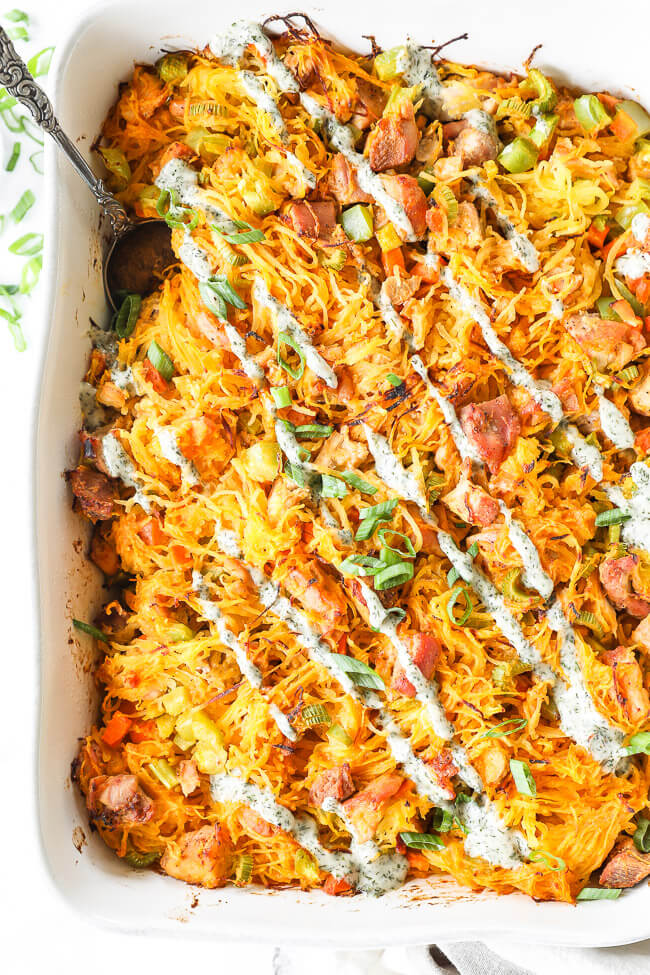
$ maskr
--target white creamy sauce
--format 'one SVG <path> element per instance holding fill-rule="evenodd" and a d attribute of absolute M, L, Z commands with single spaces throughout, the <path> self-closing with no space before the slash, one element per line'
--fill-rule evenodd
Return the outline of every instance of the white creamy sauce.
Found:
<path fill-rule="evenodd" d="M 561 299 L 556 297 L 551 300 L 550 311 L 551 317 L 557 320 L 561 320 L 564 317 L 565 311 L 564 303 Z"/>
<path fill-rule="evenodd" d="M 254 300 L 262 306 L 268 308 L 275 318 L 279 331 L 287 332 L 299 348 L 308 367 L 325 382 L 328 387 L 334 389 L 338 387 L 338 380 L 334 371 L 316 349 L 310 339 L 290 310 L 271 294 L 262 278 L 258 275 L 253 283 L 252 294 Z"/>
<path fill-rule="evenodd" d="M 162 169 L 155 182 L 159 189 L 175 192 L 180 203 L 190 207 L 199 208 L 226 234 L 238 233 L 238 227 L 226 213 L 208 198 L 206 194 L 198 185 L 198 174 L 191 166 L 179 159 L 171 159 Z"/>
<path fill-rule="evenodd" d="M 89 383 L 82 381 L 79 387 L 79 400 L 84 426 L 89 432 L 93 432 L 109 422 L 110 414 L 102 405 L 98 403 L 96 397 L 97 389 Z"/>
<path fill-rule="evenodd" d="M 631 224 L 631 230 L 634 237 L 639 243 L 643 244 L 650 233 L 650 216 L 645 213 L 637 213 L 633 218 Z"/>
<path fill-rule="evenodd" d="M 524 235 L 518 232 L 512 222 L 499 211 L 497 201 L 478 176 L 466 177 L 471 184 L 473 197 L 482 201 L 492 210 L 498 229 L 505 239 L 510 243 L 513 253 L 529 273 L 533 273 L 539 270 L 539 255 L 533 243 Z"/>
<path fill-rule="evenodd" d="M 575 425 L 564 422 L 561 427 L 572 446 L 570 457 L 577 467 L 586 468 L 591 477 L 598 483 L 602 482 L 603 474 L 603 459 L 598 447 L 587 442 Z"/>
<path fill-rule="evenodd" d="M 139 392 L 137 388 L 134 375 L 130 366 L 127 366 L 121 369 L 115 363 L 110 370 L 111 381 L 120 389 L 129 395 L 133 395 Z"/>
<path fill-rule="evenodd" d="M 635 440 L 633 432 L 627 420 L 615 404 L 606 397 L 604 389 L 595 383 L 594 388 L 598 398 L 599 406 L 600 423 L 602 431 L 611 441 L 617 449 L 622 450 L 634 447 Z"/>
<path fill-rule="evenodd" d="M 120 479 L 126 486 L 135 490 L 133 500 L 141 506 L 145 512 L 149 513 L 151 509 L 150 501 L 143 492 L 143 481 L 137 476 L 136 468 L 117 438 L 113 433 L 107 433 L 102 440 L 102 451 L 109 476 Z"/>
<path fill-rule="evenodd" d="M 511 543 L 522 559 L 523 567 L 522 582 L 528 588 L 536 590 L 544 599 L 548 599 L 553 591 L 553 582 L 549 576 L 542 567 L 538 550 L 519 521 L 514 518 L 509 508 L 500 499 L 499 506 L 508 527 L 508 532 Z"/>
<path fill-rule="evenodd" d="M 198 484 L 200 480 L 197 470 L 194 464 L 185 457 L 179 447 L 176 433 L 172 428 L 156 426 L 153 431 L 159 443 L 161 452 L 164 458 L 179 468 L 181 472 L 183 480 L 190 486 L 194 486 Z"/>
<path fill-rule="evenodd" d="M 627 544 L 650 552 L 650 469 L 644 464 L 640 462 L 631 464 L 630 473 L 637 490 L 630 498 L 626 498 L 621 489 L 615 485 L 605 485 L 604 490 L 611 502 L 630 516 L 630 520 L 621 525 L 621 538 Z"/>
<path fill-rule="evenodd" d="M 463 119 L 465 119 L 470 127 L 476 130 L 490 135 L 496 142 L 498 138 L 495 120 L 489 113 L 482 109 L 471 109 L 463 113 Z"/>
<path fill-rule="evenodd" d="M 210 591 L 201 573 L 195 570 L 192 574 L 192 585 L 198 597 L 198 601 L 201 611 L 206 619 L 215 625 L 220 639 L 223 644 L 233 651 L 237 664 L 242 675 L 251 685 L 262 693 L 264 697 L 268 698 L 267 692 L 262 689 L 262 673 L 249 658 L 244 648 L 233 632 L 228 626 L 216 602 L 210 598 Z M 280 732 L 291 741 L 297 741 L 297 735 L 286 716 L 278 707 L 267 699 L 269 710 Z"/>
<path fill-rule="evenodd" d="M 387 440 L 381 435 L 376 433 L 367 425 L 363 424 L 369 449 L 373 456 L 377 474 L 382 481 L 404 499 L 413 502 L 426 512 L 426 499 L 416 478 L 410 472 L 405 469 L 392 450 Z"/>
<path fill-rule="evenodd" d="M 456 812 L 467 833 L 465 840 L 465 850 L 470 857 L 480 857 L 495 865 L 499 865 L 505 868 L 516 869 L 521 866 L 522 859 L 529 855 L 529 848 L 522 834 L 515 830 L 504 828 L 494 807 L 484 795 L 480 799 L 457 805 Z"/>
<path fill-rule="evenodd" d="M 178 255 L 180 259 L 196 277 L 200 281 L 204 281 L 211 277 L 213 273 L 213 265 L 211 256 L 202 248 L 194 242 L 189 232 L 186 231 L 184 240 L 179 249 Z"/>
<path fill-rule="evenodd" d="M 428 391 L 437 403 L 449 428 L 453 439 L 460 454 L 463 459 L 469 459 L 476 463 L 482 463 L 481 457 L 476 447 L 465 434 L 452 403 L 438 391 L 430 379 L 426 369 L 420 357 L 415 355 L 410 357 L 410 362 L 413 368 L 424 381 Z"/>
<path fill-rule="evenodd" d="M 244 373 L 256 383 L 261 383 L 264 378 L 264 372 L 253 356 L 248 353 L 244 337 L 240 334 L 234 326 L 229 323 L 224 321 L 223 326 L 233 354 L 238 358 L 241 363 Z"/>
<path fill-rule="evenodd" d="M 551 629 L 559 634 L 561 665 L 569 683 L 559 678 L 553 690 L 553 697 L 561 718 L 561 725 L 566 734 L 589 752 L 602 764 L 605 771 L 612 773 L 620 766 L 624 766 L 625 752 L 623 746 L 624 732 L 610 725 L 597 710 L 585 683 L 577 654 L 575 634 L 564 613 L 560 602 L 556 600 L 547 612 L 547 620 Z"/>
<path fill-rule="evenodd" d="M 563 410 L 559 399 L 545 383 L 536 381 L 528 371 L 513 355 L 508 348 L 498 337 L 485 310 L 479 301 L 471 296 L 465 287 L 458 283 L 446 267 L 440 272 L 441 279 L 448 289 L 451 297 L 480 327 L 483 337 L 491 353 L 502 362 L 508 371 L 510 380 L 516 385 L 525 389 L 539 405 L 543 411 L 549 415 L 556 425 L 563 419 Z"/>
<path fill-rule="evenodd" d="M 429 115 L 434 117 L 438 115 L 443 107 L 444 101 L 444 89 L 432 60 L 432 51 L 413 44 L 406 44 L 404 52 L 404 57 L 397 66 L 402 73 L 404 82 L 411 87 L 419 85 L 423 99 L 423 110 Z"/>
<path fill-rule="evenodd" d="M 650 273 L 650 253 L 636 249 L 632 249 L 618 259 L 616 263 L 616 271 L 622 275 L 632 280 L 643 277 L 646 274 Z"/>
<path fill-rule="evenodd" d="M 358 841 L 356 831 L 343 805 L 330 797 L 324 801 L 322 808 L 326 811 L 335 814 L 344 824 L 351 837 L 350 854 L 358 871 L 356 886 L 358 892 L 379 896 L 401 885 L 406 877 L 408 870 L 408 862 L 405 856 L 397 853 L 382 854 L 373 839 L 363 842 Z"/>

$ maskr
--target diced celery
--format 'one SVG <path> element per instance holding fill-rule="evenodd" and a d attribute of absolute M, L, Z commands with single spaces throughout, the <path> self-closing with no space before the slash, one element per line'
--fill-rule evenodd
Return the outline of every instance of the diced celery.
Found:
<path fill-rule="evenodd" d="M 280 200 L 269 187 L 265 186 L 261 179 L 253 184 L 249 182 L 245 181 L 240 185 L 240 191 L 246 205 L 258 216 L 266 216 L 278 208 Z"/>
<path fill-rule="evenodd" d="M 552 138 L 559 122 L 559 116 L 551 114 L 543 114 L 537 116 L 535 126 L 529 134 L 529 137 L 536 146 L 541 149 L 547 146 Z"/>
<path fill-rule="evenodd" d="M 156 64 L 156 69 L 158 74 L 162 81 L 168 84 L 174 84 L 184 80 L 188 73 L 188 60 L 187 56 L 183 54 L 171 53 L 160 58 Z"/>
<path fill-rule="evenodd" d="M 190 704 L 189 694 L 184 686 L 178 686 L 163 696 L 161 700 L 162 706 L 168 714 L 176 716 L 180 715 Z"/>
<path fill-rule="evenodd" d="M 529 138 L 522 136 L 518 136 L 510 143 L 506 145 L 498 157 L 498 161 L 505 169 L 511 173 L 520 173 L 528 170 L 534 167 L 537 161 L 538 153 L 538 148 Z"/>
<path fill-rule="evenodd" d="M 342 212 L 341 218 L 341 224 L 348 238 L 358 243 L 368 241 L 373 235 L 373 214 L 371 206 L 358 204 Z"/>
<path fill-rule="evenodd" d="M 180 622 L 176 622 L 165 628 L 164 637 L 167 643 L 171 643 L 174 644 L 193 639 L 195 634 L 193 630 L 188 626 Z"/>
<path fill-rule="evenodd" d="M 151 773 L 155 776 L 164 787 L 171 789 L 178 785 L 178 779 L 172 767 L 167 760 L 161 758 L 150 763 L 147 767 Z"/>
<path fill-rule="evenodd" d="M 406 62 L 407 53 L 405 46 L 398 46 L 382 52 L 375 57 L 374 64 L 376 73 L 379 79 L 383 81 L 390 81 L 395 79 L 403 72 Z"/>
<path fill-rule="evenodd" d="M 574 100 L 574 111 L 579 124 L 589 133 L 596 132 L 609 124 L 612 120 L 599 98 L 594 94 L 585 94 Z"/>
<path fill-rule="evenodd" d="M 131 171 L 130 166 L 122 150 L 115 148 L 110 148 L 98 147 L 97 151 L 101 156 L 106 167 L 110 173 L 123 183 L 127 183 L 131 177 Z"/>
<path fill-rule="evenodd" d="M 210 132 L 207 128 L 200 126 L 196 126 L 189 131 L 185 138 L 185 143 L 197 153 L 204 157 L 207 161 L 211 161 L 226 151 L 231 146 L 231 139 L 227 136 L 223 134 Z"/>
<path fill-rule="evenodd" d="M 176 730 L 178 734 L 183 740 L 195 742 L 197 736 L 195 734 L 193 728 L 193 715 L 191 711 L 187 711 L 178 716 L 176 723 Z"/>
<path fill-rule="evenodd" d="M 597 300 L 596 304 L 599 316 L 603 319 L 613 321 L 620 321 L 621 319 L 611 307 L 611 306 L 616 300 L 613 296 L 606 297 L 602 296 Z"/>
<path fill-rule="evenodd" d="M 177 734 L 174 736 L 173 741 L 174 743 L 180 750 L 185 751 L 189 750 L 194 744 L 194 740 L 188 740 Z"/>
<path fill-rule="evenodd" d="M 615 215 L 616 222 L 625 230 L 629 229 L 635 216 L 641 213 L 646 214 L 650 214 L 650 209 L 642 202 L 623 206 L 618 209 Z"/>
<path fill-rule="evenodd" d="M 296 874 L 300 879 L 305 881 L 310 884 L 315 885 L 320 883 L 320 874 L 316 863 L 312 856 L 307 851 L 302 849 L 298 849 L 295 854 L 294 863 Z"/>
<path fill-rule="evenodd" d="M 638 139 L 650 133 L 650 116 L 642 106 L 635 102 L 630 100 L 624 100 L 617 104 L 615 117 L 622 113 L 630 120 L 635 129 L 632 138 Z"/>

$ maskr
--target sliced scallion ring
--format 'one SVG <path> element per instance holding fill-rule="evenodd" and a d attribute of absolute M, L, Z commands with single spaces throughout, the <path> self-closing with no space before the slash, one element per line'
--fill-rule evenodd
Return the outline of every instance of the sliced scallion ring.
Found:
<path fill-rule="evenodd" d="M 279 409 L 291 406 L 291 396 L 289 388 L 287 385 L 279 387 L 271 387 L 271 393 L 277 408 Z"/>
<path fill-rule="evenodd" d="M 551 870 L 555 872 L 560 872 L 567 869 L 566 862 L 560 857 L 543 850 L 532 850 L 529 855 L 529 860 L 532 862 L 542 862 Z"/>
<path fill-rule="evenodd" d="M 384 568 L 374 576 L 374 587 L 376 591 L 381 591 L 399 586 L 411 580 L 414 574 L 414 565 L 410 562 L 401 561 L 395 564 L 389 565 Z"/>
<path fill-rule="evenodd" d="M 175 371 L 174 366 L 172 361 L 165 351 L 159 346 L 157 342 L 152 341 L 147 351 L 147 358 L 164 379 L 168 381 L 173 377 Z"/>
<path fill-rule="evenodd" d="M 140 310 L 142 300 L 140 295 L 133 293 L 129 293 L 124 298 L 119 309 L 114 316 L 113 327 L 116 333 L 121 340 L 127 338 L 132 334 L 136 324 Z"/>
<path fill-rule="evenodd" d="M 423 850 L 439 850 L 444 849 L 444 844 L 442 840 L 438 835 L 425 833 L 409 832 L 399 832 L 400 838 L 408 848 Z"/>
<path fill-rule="evenodd" d="M 584 887 L 576 897 L 576 901 L 582 901 L 609 900 L 617 899 L 623 891 L 619 888 L 602 888 Z"/>
<path fill-rule="evenodd" d="M 343 560 L 339 565 L 339 571 L 347 575 L 357 576 L 362 575 L 374 575 L 385 568 L 385 564 L 381 560 L 369 555 L 358 554 L 354 554 Z"/>
<path fill-rule="evenodd" d="M 347 494 L 347 486 L 337 477 L 325 473 L 321 475 L 321 489 L 320 493 L 323 498 L 344 498 Z"/>
<path fill-rule="evenodd" d="M 389 373 L 386 377 L 387 381 L 394 387 L 399 387 L 404 381 L 393 373 Z"/>
<path fill-rule="evenodd" d="M 91 636 L 95 639 L 108 644 L 110 642 L 107 636 L 100 630 L 96 627 L 83 621 L 73 618 L 72 622 L 75 628 Z"/>
<path fill-rule="evenodd" d="M 337 667 L 347 674 L 353 682 L 358 686 L 370 689 L 381 690 L 385 690 L 385 684 L 383 680 L 375 670 L 362 661 L 344 654 L 329 652 L 326 655 L 332 665 Z"/>
<path fill-rule="evenodd" d="M 21 142 L 15 142 L 13 146 L 11 155 L 7 163 L 6 168 L 6 172 L 12 172 L 15 168 L 17 163 L 20 156 L 21 148 Z"/>
<path fill-rule="evenodd" d="M 28 189 L 22 195 L 10 214 L 10 217 L 17 223 L 21 222 L 34 204 L 36 200 L 34 193 Z"/>
<path fill-rule="evenodd" d="M 323 724 L 331 724 L 331 716 L 323 704 L 313 704 L 304 707 L 301 713 L 301 717 L 304 723 L 308 726 L 315 726 Z"/>
<path fill-rule="evenodd" d="M 504 720 L 491 728 L 478 737 L 481 739 L 488 739 L 505 737 L 518 732 L 527 727 L 529 721 L 525 718 L 515 718 Z"/>
<path fill-rule="evenodd" d="M 463 586 L 458 586 L 451 592 L 446 606 L 446 610 L 448 617 L 453 624 L 460 626 L 465 626 L 469 619 L 473 610 L 473 605 L 467 588 Z M 455 618 L 454 609 L 456 603 L 461 595 L 465 602 L 465 609 L 459 619 Z"/>
<path fill-rule="evenodd" d="M 279 332 L 277 339 L 277 360 L 280 366 L 295 380 L 300 380 L 304 374 L 305 366 L 305 356 L 297 342 L 287 332 Z M 300 361 L 298 366 L 293 366 L 282 356 L 281 349 L 283 344 L 288 346 L 296 352 Z"/>
<path fill-rule="evenodd" d="M 239 228 L 239 232 L 230 234 L 223 231 L 216 225 L 212 225 L 212 230 L 218 233 L 230 244 L 239 244 L 256 243 L 265 239 L 265 235 L 263 231 L 258 229 L 254 229 L 251 225 L 244 221 L 234 220 L 233 223 Z"/>
<path fill-rule="evenodd" d="M 358 490 L 362 493 L 370 495 L 374 495 L 378 489 L 368 482 L 352 471 L 344 471 L 346 472 L 341 472 L 339 476 L 352 488 Z"/>
<path fill-rule="evenodd" d="M 632 755 L 641 754 L 650 755 L 650 732 L 639 732 L 631 737 L 628 742 L 626 750 L 628 755 Z"/>
<path fill-rule="evenodd" d="M 532 797 L 536 797 L 536 783 L 527 763 L 516 759 L 510 759 L 510 768 L 513 779 L 518 792 L 522 795 Z"/>
<path fill-rule="evenodd" d="M 595 523 L 596 527 L 604 527 L 617 524 L 620 524 L 630 520 L 631 516 L 620 509 L 616 508 L 601 512 L 596 516 Z"/>
<path fill-rule="evenodd" d="M 404 533 L 389 528 L 385 528 L 378 531 L 378 537 L 384 547 L 390 551 L 395 553 L 403 559 L 416 557 L 416 552 L 410 538 Z M 387 539 L 387 535 L 401 539 L 404 543 L 406 551 L 390 545 Z"/>
<path fill-rule="evenodd" d="M 8 249 L 11 253 L 21 256 L 35 256 L 43 249 L 44 235 L 36 233 L 28 233 L 19 238 L 10 245 Z"/>
<path fill-rule="evenodd" d="M 333 427 L 329 425 L 317 424 L 307 424 L 296 426 L 294 430 L 296 437 L 303 437 L 306 439 L 317 439 L 330 436 L 333 431 Z"/>
<path fill-rule="evenodd" d="M 40 51 L 27 61 L 27 66 L 32 77 L 37 78 L 48 73 L 51 63 L 55 47 L 51 46 Z"/>
<path fill-rule="evenodd" d="M 368 540 L 373 534 L 378 525 L 382 522 L 391 520 L 394 510 L 398 503 L 397 498 L 375 505 L 360 510 L 359 515 L 360 521 L 355 536 L 355 541 Z"/>

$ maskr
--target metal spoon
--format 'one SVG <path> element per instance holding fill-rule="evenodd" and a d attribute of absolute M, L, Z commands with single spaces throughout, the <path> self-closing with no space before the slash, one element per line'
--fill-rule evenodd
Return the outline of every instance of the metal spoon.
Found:
<path fill-rule="evenodd" d="M 126 291 L 145 295 L 154 289 L 165 269 L 177 261 L 171 247 L 171 232 L 164 221 L 152 219 L 131 221 L 123 205 L 106 189 L 103 181 L 96 177 L 79 151 L 62 129 L 54 114 L 53 108 L 46 94 L 35 81 L 4 30 L 0 26 L 0 82 L 13 97 L 28 109 L 37 124 L 54 139 L 93 194 L 103 213 L 110 221 L 112 237 L 103 265 L 103 282 L 108 302 L 115 311 L 120 303 L 119 293 Z"/>

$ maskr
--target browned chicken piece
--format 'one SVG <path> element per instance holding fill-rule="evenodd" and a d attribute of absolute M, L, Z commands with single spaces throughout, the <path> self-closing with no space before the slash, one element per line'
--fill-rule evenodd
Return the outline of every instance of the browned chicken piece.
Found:
<path fill-rule="evenodd" d="M 185 834 L 178 843 L 169 843 L 160 861 L 162 870 L 176 879 L 210 888 L 222 887 L 229 878 L 233 863 L 233 845 L 227 827 L 217 824 L 205 826 Z"/>
<path fill-rule="evenodd" d="M 650 875 L 650 854 L 645 854 L 638 851 L 631 838 L 626 838 L 618 849 L 614 851 L 601 873 L 599 880 L 602 886 L 610 888 L 626 888 L 633 887 Z"/>
<path fill-rule="evenodd" d="M 650 416 L 650 371 L 646 365 L 642 379 L 630 391 L 629 396 L 629 400 L 634 410 L 638 413 L 645 416 Z"/>
<path fill-rule="evenodd" d="M 188 162 L 196 156 L 195 151 L 189 146 L 182 142 L 176 141 L 170 144 L 164 151 L 161 156 L 156 165 L 152 167 L 152 173 L 155 179 L 167 163 L 174 159 L 179 159 Z M 180 104 L 180 118 L 184 117 L 184 102 Z"/>
<path fill-rule="evenodd" d="M 633 631 L 631 635 L 632 640 L 639 645 L 640 649 L 646 654 L 650 654 L 650 615 L 647 615 L 638 625 Z"/>
<path fill-rule="evenodd" d="M 617 371 L 621 369 L 645 348 L 646 342 L 640 331 L 627 323 L 605 320 L 596 315 L 582 312 L 569 317 L 563 324 L 566 329 L 599 369 Z"/>
<path fill-rule="evenodd" d="M 412 103 L 401 103 L 399 115 L 384 116 L 370 132 L 366 141 L 366 148 L 371 168 L 376 172 L 398 168 L 409 164 L 414 158 L 419 138 L 419 132 L 416 124 Z"/>
<path fill-rule="evenodd" d="M 285 581 L 289 593 L 301 603 L 306 610 L 318 618 L 316 625 L 326 634 L 339 625 L 346 614 L 346 601 L 335 579 L 328 575 L 318 563 L 312 559 L 290 569 Z"/>
<path fill-rule="evenodd" d="M 104 526 L 100 525 L 95 527 L 91 540 L 90 551 L 90 558 L 107 577 L 115 576 L 120 571 L 120 561 L 115 546 L 106 536 Z"/>
<path fill-rule="evenodd" d="M 302 236 L 317 240 L 329 240 L 336 227 L 337 206 L 334 201 L 329 200 L 325 201 L 315 201 L 293 202 L 286 208 L 285 215 L 295 232 Z"/>
<path fill-rule="evenodd" d="M 113 484 L 107 476 L 100 472 L 81 466 L 68 473 L 68 479 L 77 503 L 83 514 L 93 522 L 110 519 L 114 510 L 115 489 Z"/>
<path fill-rule="evenodd" d="M 404 781 L 401 775 L 394 773 L 385 773 L 344 803 L 345 812 L 353 824 L 359 842 L 364 842 L 372 838 L 383 816 L 388 804 L 400 789 Z"/>
<path fill-rule="evenodd" d="M 462 476 L 454 489 L 441 498 L 442 502 L 454 513 L 464 521 L 470 524 L 482 527 L 486 527 L 493 523 L 499 514 L 498 503 L 481 487 L 471 483 L 466 476 Z"/>
<path fill-rule="evenodd" d="M 403 304 L 416 294 L 421 284 L 422 278 L 416 275 L 404 277 L 395 274 L 385 279 L 381 288 L 383 296 L 393 305 L 397 306 Z"/>
<path fill-rule="evenodd" d="M 179 763 L 178 772 L 179 783 L 184 796 L 188 796 L 197 790 L 200 784 L 200 779 L 196 764 L 193 760 L 184 760 Z"/>
<path fill-rule="evenodd" d="M 521 431 L 521 424 L 506 395 L 502 395 L 492 400 L 469 404 L 460 411 L 460 421 L 466 436 L 472 441 L 491 474 L 495 473 L 514 447 Z"/>
<path fill-rule="evenodd" d="M 466 245 L 473 248 L 479 247 L 483 240 L 483 233 L 478 212 L 475 205 L 468 201 L 463 201 L 458 204 L 458 212 L 455 227 L 462 232 Z"/>
<path fill-rule="evenodd" d="M 426 222 L 428 205 L 426 196 L 414 177 L 407 175 L 383 175 L 381 179 L 386 191 L 399 203 L 404 207 L 408 218 L 412 225 L 415 236 L 419 238 L 425 235 L 426 229 Z"/>
<path fill-rule="evenodd" d="M 331 166 L 329 174 L 329 190 L 338 202 L 343 205 L 372 202 L 372 197 L 360 189 L 356 175 L 356 172 L 343 154 L 340 153 L 332 157 Z"/>
<path fill-rule="evenodd" d="M 112 776 L 100 775 L 91 779 L 89 783 L 87 802 L 88 808 L 94 819 L 99 820 L 109 828 L 125 825 L 148 822 L 152 818 L 154 811 L 153 802 L 141 789 L 135 776 L 127 773 Z"/>
<path fill-rule="evenodd" d="M 387 101 L 386 94 L 379 88 L 362 78 L 356 80 L 357 97 L 353 107 L 353 114 L 349 122 L 359 130 L 365 131 L 381 118 Z"/>
<path fill-rule="evenodd" d="M 484 164 L 486 161 L 496 159 L 499 148 L 498 138 L 495 133 L 485 131 L 466 125 L 457 135 L 455 141 L 455 154 L 461 157 L 463 169 Z"/>
<path fill-rule="evenodd" d="M 344 424 L 339 431 L 335 431 L 328 437 L 317 455 L 317 461 L 323 468 L 343 470 L 356 468 L 365 461 L 369 453 L 367 446 L 363 443 L 351 439 L 348 426 Z"/>
<path fill-rule="evenodd" d="M 349 762 L 342 765 L 324 771 L 318 774 L 312 784 L 309 795 L 309 800 L 312 806 L 320 808 L 325 800 L 330 798 L 339 801 L 349 798 L 356 790 L 351 776 Z"/>
<path fill-rule="evenodd" d="M 631 722 L 637 724 L 645 720 L 650 712 L 650 700 L 643 683 L 643 674 L 633 652 L 627 647 L 620 646 L 602 653 L 601 660 L 612 667 L 614 690 L 616 698 Z"/>
<path fill-rule="evenodd" d="M 634 590 L 632 577 L 639 560 L 637 554 L 629 554 L 621 558 L 607 558 L 599 567 L 599 574 L 600 580 L 611 601 L 617 609 L 626 611 L 636 618 L 643 619 L 650 613 L 650 600 L 639 594 Z"/>

